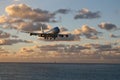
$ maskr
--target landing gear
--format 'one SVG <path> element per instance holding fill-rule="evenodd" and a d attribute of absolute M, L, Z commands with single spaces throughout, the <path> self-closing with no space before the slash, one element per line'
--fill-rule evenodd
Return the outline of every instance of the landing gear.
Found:
<path fill-rule="evenodd" d="M 44 37 L 45 40 L 50 40 L 54 39 L 55 41 L 56 37 Z"/>

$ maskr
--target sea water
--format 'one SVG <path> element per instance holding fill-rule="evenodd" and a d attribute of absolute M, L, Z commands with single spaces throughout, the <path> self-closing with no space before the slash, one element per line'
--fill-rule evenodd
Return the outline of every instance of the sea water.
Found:
<path fill-rule="evenodd" d="M 0 80 L 120 80 L 120 64 L 68 64 L 62 63 L 64 64 L 60 63 L 59 64 L 55 63 L 0 63 Z"/>

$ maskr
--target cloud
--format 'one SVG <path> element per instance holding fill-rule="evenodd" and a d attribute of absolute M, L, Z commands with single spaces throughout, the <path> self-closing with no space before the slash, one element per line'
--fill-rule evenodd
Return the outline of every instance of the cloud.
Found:
<path fill-rule="evenodd" d="M 113 48 L 112 51 L 114 50 L 117 54 L 116 55 L 120 56 L 120 46 L 117 46 Z"/>
<path fill-rule="evenodd" d="M 8 19 L 5 15 L 1 15 L 3 16 L 0 16 L 0 24 L 5 24 L 7 21 L 8 23 Z"/>
<path fill-rule="evenodd" d="M 19 22 L 21 23 L 14 24 L 14 23 L 9 25 L 5 25 L 1 28 L 8 29 L 6 28 L 15 29 L 22 32 L 26 32 L 29 31 L 27 32 L 31 31 L 29 32 L 36 31 L 40 31 L 41 30 L 41 26 L 44 30 L 50 29 L 52 27 L 50 25 L 46 24 L 39 23 L 27 22 Z"/>
<path fill-rule="evenodd" d="M 24 20 L 15 18 L 11 18 L 10 20 L 9 18 L 9 23 L 19 23 L 24 22 Z"/>
<path fill-rule="evenodd" d="M 78 14 L 75 15 L 74 19 L 89 19 L 100 18 L 101 16 L 99 11 L 95 12 L 92 12 L 85 8 L 84 8 L 80 10 Z"/>
<path fill-rule="evenodd" d="M 0 56 L 3 54 L 8 54 L 10 52 L 5 50 L 7 49 L 4 48 L 4 47 L 0 47 Z"/>
<path fill-rule="evenodd" d="M 8 28 L 12 29 L 10 28 L 14 29 L 26 31 L 34 31 L 39 30 L 42 25 L 43 29 L 48 29 L 51 27 L 47 24 L 42 24 L 42 22 L 56 22 L 52 20 L 56 19 L 55 18 L 54 16 L 56 15 L 53 13 L 48 12 L 50 11 L 39 9 L 33 9 L 27 5 L 25 4 L 17 4 L 19 5 L 12 4 L 14 5 L 7 6 L 6 9 L 5 9 L 8 15 L 4 16 L 6 15 L 0 16 L 0 24 L 3 25 L 3 28 Z"/>
<path fill-rule="evenodd" d="M 3 32 L 1 29 L 0 32 L 0 45 L 12 45 L 18 43 L 32 43 L 32 41 L 27 40 L 17 39 L 15 39 L 19 37 L 18 36 L 9 34 L 10 33 Z M 11 39 L 12 38 L 14 39 Z"/>
<path fill-rule="evenodd" d="M 19 39 L 0 39 L 0 45 L 12 45 L 18 43 L 32 43 L 32 41 L 23 40 Z"/>
<path fill-rule="evenodd" d="M 104 57 L 104 59 L 119 59 L 120 57 L 120 53 L 119 55 L 120 51 L 119 49 L 120 47 L 118 46 L 116 46 L 116 47 L 111 44 L 87 44 L 85 45 L 95 49 L 95 51 L 94 55 L 98 54 L 97 55 L 97 56 Z M 91 51 L 92 51 L 92 50 L 91 49 Z"/>
<path fill-rule="evenodd" d="M 70 12 L 72 10 L 68 9 L 57 9 L 59 10 L 55 11 L 55 15 L 57 13 L 66 14 Z"/>
<path fill-rule="evenodd" d="M 120 57 L 120 53 L 119 55 L 120 52 L 119 47 L 115 47 L 111 44 L 91 44 L 92 47 L 96 49 L 97 53 L 98 54 L 106 59 L 119 59 Z"/>
<path fill-rule="evenodd" d="M 101 55 L 104 56 L 105 59 L 120 59 L 120 50 L 119 49 L 120 47 L 111 47 L 113 48 L 109 48 L 100 52 Z"/>
<path fill-rule="evenodd" d="M 92 45 L 94 48 L 99 50 L 100 51 L 110 51 L 112 49 L 112 45 L 110 44 L 103 44 L 105 45 L 99 44 L 92 44 Z"/>
<path fill-rule="evenodd" d="M 89 60 L 93 60 L 91 61 L 93 62 L 97 60 L 97 62 L 102 60 L 103 62 L 107 60 L 109 61 L 107 62 L 113 61 L 115 58 L 119 63 L 120 55 L 120 49 L 119 51 L 120 46 L 114 47 L 110 47 L 109 48 L 109 44 L 104 45 L 98 44 L 85 44 L 87 45 L 73 44 L 74 45 L 70 44 L 67 45 L 63 44 L 50 44 L 46 45 L 38 45 L 29 47 L 25 47 L 21 48 L 18 52 L 12 53 L 12 54 L 8 52 L 9 53 L 2 53 L 0 56 L 3 59 L 1 60 L 7 59 L 5 58 L 12 60 L 10 59 L 15 59 L 17 62 L 17 60 L 20 61 L 34 61 L 47 62 L 45 61 L 52 62 L 57 61 L 62 62 L 63 60 L 63 62 L 67 61 L 69 62 L 73 61 L 71 62 L 76 62 L 77 59 L 77 62 L 81 62 L 79 61 L 84 60 L 88 62 L 92 62 Z M 103 47 L 107 50 L 100 51 L 98 50 L 102 48 L 103 50 L 102 46 Z M 1 48 L 0 48 L 0 51 L 6 52 L 4 51 L 6 49 Z M 109 49 L 111 48 L 111 50 L 108 50 L 108 47 Z M 2 51 L 1 49 L 2 49 L 3 49 Z"/>
<path fill-rule="evenodd" d="M 20 36 L 12 35 L 10 36 L 13 38 L 18 38 Z"/>
<path fill-rule="evenodd" d="M 68 31 L 68 29 L 64 27 L 60 27 L 60 32 Z"/>
<path fill-rule="evenodd" d="M 119 51 L 120 53 L 119 47 L 111 47 L 111 45 L 107 44 L 103 45 L 99 44 L 93 44 L 81 45 L 77 44 L 79 45 L 75 44 L 73 45 L 57 44 L 51 44 L 47 45 L 43 45 L 37 46 L 38 45 L 31 47 L 25 47 L 20 49 L 20 53 L 22 53 L 18 55 L 27 55 L 27 57 L 31 57 L 31 58 L 33 57 L 38 58 L 42 57 L 40 58 L 71 58 L 69 59 L 75 58 L 80 59 L 78 58 L 83 59 L 101 59 L 101 57 L 105 59 L 119 59 L 120 57 Z M 94 51 L 93 49 L 94 47 Z"/>
<path fill-rule="evenodd" d="M 27 31 L 40 31 L 41 30 L 41 26 L 44 30 L 47 29 L 52 28 L 50 26 L 46 24 L 36 23 L 35 24 L 30 22 L 22 22 L 24 23 L 20 23 L 19 26 L 18 28 L 17 26 L 18 30 Z"/>
<path fill-rule="evenodd" d="M 83 25 L 81 28 L 77 29 L 74 30 L 73 33 L 78 35 L 82 35 L 86 37 L 86 38 L 93 39 L 98 39 L 98 34 L 102 33 L 100 32 L 99 32 L 95 29 L 86 25 Z"/>
<path fill-rule="evenodd" d="M 17 18 L 13 18 L 3 15 L 1 16 L 0 17 L 0 23 L 1 25 L 5 24 L 9 24 L 16 23 L 24 22 L 24 20 Z"/>
<path fill-rule="evenodd" d="M 80 55 L 81 50 L 89 49 L 91 48 L 83 46 L 77 45 L 71 45 L 57 44 L 49 44 L 51 45 L 46 45 L 36 46 L 38 45 L 31 47 L 27 47 L 21 48 L 19 54 L 16 55 L 27 55 L 27 57 L 33 57 L 40 58 L 38 57 L 47 58 L 45 57 L 49 58 L 53 58 L 60 57 L 58 58 L 72 57 L 78 57 L 79 53 Z"/>
<path fill-rule="evenodd" d="M 3 38 L 9 38 L 10 36 L 10 34 L 2 31 L 1 29 L 0 31 L 0 39 Z"/>
<path fill-rule="evenodd" d="M 110 37 L 113 38 L 120 38 L 120 35 L 118 35 L 110 34 Z"/>
<path fill-rule="evenodd" d="M 40 51 L 55 51 L 61 53 L 59 52 L 64 51 L 66 53 L 75 53 L 78 54 L 75 52 L 79 52 L 78 53 L 82 50 L 87 49 L 91 49 L 88 47 L 77 45 L 71 45 L 57 44 L 54 44 L 50 45 L 46 45 L 38 47 L 42 50 Z"/>
<path fill-rule="evenodd" d="M 98 26 L 102 29 L 109 30 L 107 31 L 112 30 L 116 30 L 117 28 L 117 26 L 115 24 L 104 22 L 100 23 Z"/>
<path fill-rule="evenodd" d="M 10 37 L 14 38 L 18 38 L 20 36 L 12 35 L 10 34 L 1 30 L 0 31 L 0 39 L 7 39 L 5 38 L 9 39 Z"/>
<path fill-rule="evenodd" d="M 5 9 L 7 13 L 10 17 L 17 18 L 28 19 L 33 21 L 44 22 L 50 22 L 50 20 L 52 17 L 53 19 L 55 14 L 49 12 L 49 11 L 38 9 L 33 9 L 27 5 L 25 4 L 20 4 L 16 5 L 14 4 L 12 5 L 11 5 L 7 7 L 5 8 L 7 9 Z"/>
<path fill-rule="evenodd" d="M 23 53 L 27 52 L 30 53 L 34 52 L 34 50 L 30 48 L 26 48 L 28 47 L 24 48 L 26 47 L 22 48 L 21 48 L 20 52 Z"/>
<path fill-rule="evenodd" d="M 32 11 L 32 9 L 26 5 L 25 4 L 21 4 L 17 5 L 13 4 L 14 5 L 7 6 L 5 10 L 6 10 L 7 14 L 12 17 L 19 18 L 27 18 L 26 14 L 29 13 L 33 12 Z M 27 15 L 30 16 L 30 14 Z M 23 14 L 23 12 L 24 12 L 24 13 Z M 31 13 L 31 15 L 32 15 L 32 14 Z"/>

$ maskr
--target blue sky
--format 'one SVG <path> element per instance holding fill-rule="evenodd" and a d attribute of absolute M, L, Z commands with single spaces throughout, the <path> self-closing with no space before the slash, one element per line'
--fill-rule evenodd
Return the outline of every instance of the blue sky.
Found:
<path fill-rule="evenodd" d="M 11 10 L 10 11 L 10 6 L 14 4 L 16 5 L 12 6 L 13 7 L 20 7 L 20 4 L 24 4 L 26 5 L 22 5 L 24 9 L 25 6 L 32 8 L 30 9 L 39 9 L 46 10 L 50 13 L 54 13 L 56 11 L 60 9 L 71 10 L 67 12 L 69 13 L 64 14 L 60 13 L 55 14 L 54 18 L 59 22 L 54 23 L 50 22 L 46 22 L 44 23 L 54 27 L 56 26 L 66 28 L 71 34 L 75 34 L 74 36 L 80 37 L 80 40 L 74 41 L 48 41 L 40 40 L 36 37 L 30 37 L 28 34 L 20 32 L 17 35 L 17 30 L 9 29 L 5 29 L 1 27 L 6 26 L 7 22 L 7 19 L 4 24 L 3 22 L 2 24 L 3 19 L 1 17 L 0 20 L 1 25 L 0 23 L 1 28 L 0 30 L 7 33 L 11 35 L 14 35 L 18 37 L 17 41 L 16 38 L 11 40 L 11 39 L 12 38 L 5 34 L 3 39 L 3 36 L 0 36 L 1 45 L 0 45 L 2 52 L 0 53 L 5 53 L 6 55 L 6 49 L 8 49 L 7 53 L 8 57 L 2 56 L 0 56 L 9 59 L 7 60 L 15 61 L 17 59 L 15 58 L 20 58 L 22 54 L 19 53 L 25 53 L 24 57 L 31 58 L 32 61 L 32 59 L 30 55 L 28 55 L 29 52 L 33 56 L 39 55 L 40 56 L 36 58 L 42 57 L 42 59 L 37 59 L 33 61 L 40 61 L 40 60 L 44 61 L 43 52 L 45 53 L 45 51 L 42 52 L 43 47 L 44 48 L 49 51 L 47 51 L 45 57 L 47 56 L 47 58 L 45 61 L 49 61 L 49 59 L 52 61 L 56 60 L 56 58 L 59 62 L 63 62 L 62 61 L 61 59 L 65 59 L 66 63 L 74 57 L 70 56 L 74 53 L 76 59 L 72 61 L 75 62 L 82 62 L 78 59 L 82 60 L 85 57 L 85 60 L 83 60 L 83 62 L 90 61 L 86 58 L 91 58 L 91 62 L 95 62 L 96 58 L 101 63 L 101 59 L 105 59 L 103 62 L 110 62 L 112 59 L 116 59 L 116 62 L 120 61 L 119 60 L 120 55 L 120 51 L 118 50 L 120 46 L 119 42 L 120 34 L 119 36 L 120 28 L 120 4 L 119 6 L 120 1 L 118 0 L 90 0 L 0 0 L 0 16 L 6 16 L 14 20 L 16 16 L 13 15 L 17 15 L 20 18 L 24 20 L 26 18 L 20 17 L 22 16 L 18 13 L 10 14 L 15 9 Z M 79 55 L 74 51 L 70 51 L 73 53 L 68 54 L 69 50 L 69 49 L 71 45 L 73 45 L 72 49 L 78 50 L 77 46 L 86 48 L 85 50 L 83 49 L 79 49 L 81 50 L 77 53 L 81 54 Z M 69 46 L 68 51 L 64 50 L 62 51 L 64 51 L 61 57 L 61 54 L 58 49 L 54 48 L 56 47 L 60 48 L 58 47 L 60 46 L 65 49 Z M 105 50 L 101 53 L 97 53 L 97 51 L 104 50 L 100 47 L 105 47 Z M 20 25 L 22 24 L 20 22 L 17 28 L 18 29 L 22 29 Z M 50 45 L 55 46 L 51 49 L 48 49 Z M 19 59 L 22 61 L 31 61 L 27 59 L 23 60 Z M 9 27 L 11 24 L 13 28 L 14 23 L 10 23 Z M 13 60 L 11 59 L 11 55 L 15 57 L 14 58 Z M 86 57 L 85 55 L 91 53 L 90 55 Z M 88 44 L 91 49 L 89 51 L 88 47 Z M 32 28 L 28 26 L 23 26 L 28 28 Z M 99 33 L 100 31 L 103 35 L 99 35 Z M 59 20 L 60 16 L 61 18 L 61 23 Z M 65 56 L 66 56 L 66 53 L 68 58 L 62 56 Z M 77 16 L 77 19 L 75 19 L 75 16 Z M 92 35 L 98 33 L 98 35 Z M 111 54 L 115 52 L 115 55 Z M 78 57 L 76 56 L 81 56 L 82 54 L 82 57 Z M 50 59 L 54 57 L 54 59 L 52 60 Z M 111 53 L 110 49 L 113 50 Z M 31 19 L 32 19 L 30 15 L 29 17 Z M 36 53 L 35 55 L 31 53 Z M 5 59 L 1 59 L 1 61 L 4 60 Z M 117 58 L 116 54 L 117 55 L 119 56 Z M 85 18 L 81 18 L 81 16 L 83 17 Z M 79 30 L 79 34 L 77 33 Z M 115 49 L 118 51 L 114 51 Z M 106 54 L 110 54 L 106 56 Z M 25 12 L 28 14 L 30 13 Z M 110 60 L 107 61 L 106 59 Z M 113 44 L 118 44 L 116 45 Z M 65 46 L 68 45 L 67 47 Z"/>

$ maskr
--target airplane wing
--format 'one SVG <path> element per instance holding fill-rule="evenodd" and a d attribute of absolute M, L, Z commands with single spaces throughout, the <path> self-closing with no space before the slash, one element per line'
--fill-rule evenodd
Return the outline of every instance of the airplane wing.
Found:
<path fill-rule="evenodd" d="M 55 39 L 57 39 L 55 38 L 59 35 L 58 34 L 54 34 L 50 33 L 46 34 L 48 33 L 30 33 L 30 36 L 34 35 L 39 37 L 43 37 L 45 39 L 53 39 L 51 38 Z"/>
<path fill-rule="evenodd" d="M 30 36 L 35 35 L 35 36 L 44 37 L 49 37 L 58 36 L 55 34 L 48 33 L 50 34 L 42 33 L 30 33 Z"/>
<path fill-rule="evenodd" d="M 30 34 L 30 36 L 35 35 L 33 36 L 43 37 L 45 39 L 51 39 L 49 40 L 53 39 L 56 39 L 58 37 L 64 37 L 62 38 L 67 37 L 70 35 L 68 34 L 62 34 L 58 33 L 60 32 L 60 29 L 57 27 L 56 27 L 52 29 L 46 32 L 45 33 L 42 29 L 42 33 L 34 32 L 26 32 Z"/>

